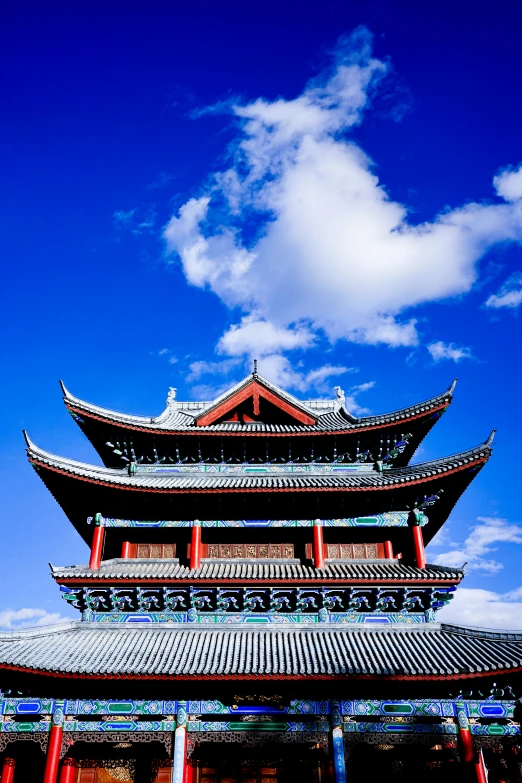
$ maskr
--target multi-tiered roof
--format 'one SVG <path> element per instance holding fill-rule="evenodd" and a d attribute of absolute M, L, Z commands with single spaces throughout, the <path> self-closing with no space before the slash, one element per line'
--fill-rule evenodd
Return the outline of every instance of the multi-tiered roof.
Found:
<path fill-rule="evenodd" d="M 341 388 L 333 399 L 300 401 L 255 372 L 212 402 L 180 402 L 170 390 L 165 411 L 155 418 L 120 414 L 78 399 L 63 386 L 65 405 L 102 458 L 103 466 L 85 464 L 47 453 L 26 437 L 28 459 L 91 549 L 90 564 L 51 568 L 66 600 L 81 612 L 82 622 L 10 636 L 0 634 L 0 669 L 37 682 L 52 680 L 65 690 L 70 679 L 78 695 L 81 681 L 96 677 L 114 687 L 130 678 L 150 693 L 166 679 L 197 684 L 213 679 L 217 690 L 256 678 L 266 679 L 266 689 L 303 680 L 320 692 L 326 682 L 350 679 L 351 688 L 368 694 L 369 683 L 384 683 L 391 694 L 422 678 L 442 692 L 452 679 L 512 676 L 522 669 L 522 636 L 480 632 L 436 623 L 436 611 L 450 601 L 464 570 L 425 564 L 424 548 L 448 517 L 457 500 L 490 457 L 492 439 L 456 455 L 420 464 L 409 464 L 417 447 L 451 402 L 454 386 L 428 401 L 385 415 L 356 418 L 347 410 Z"/>

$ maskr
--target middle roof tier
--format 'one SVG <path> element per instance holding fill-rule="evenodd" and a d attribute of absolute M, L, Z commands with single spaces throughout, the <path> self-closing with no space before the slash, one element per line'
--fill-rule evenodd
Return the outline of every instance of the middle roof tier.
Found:
<path fill-rule="evenodd" d="M 141 520 L 182 519 L 305 519 L 355 517 L 416 508 L 422 505 L 425 498 L 437 496 L 436 502 L 429 510 L 430 523 L 426 532 L 426 542 L 430 540 L 444 522 L 464 490 L 489 458 L 491 450 L 489 441 L 465 452 L 438 460 L 382 472 L 370 469 L 352 474 L 314 471 L 270 472 L 261 475 L 196 472 L 167 474 L 153 471 L 133 473 L 126 469 L 114 469 L 91 465 L 56 456 L 37 447 L 28 439 L 28 456 L 35 469 L 81 535 L 90 543 L 91 528 L 86 525 L 87 518 L 99 513 L 106 517 Z"/>

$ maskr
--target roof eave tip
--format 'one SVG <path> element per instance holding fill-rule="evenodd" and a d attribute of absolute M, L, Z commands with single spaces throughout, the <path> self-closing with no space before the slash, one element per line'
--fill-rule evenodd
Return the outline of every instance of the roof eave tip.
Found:
<path fill-rule="evenodd" d="M 64 398 L 68 398 L 71 396 L 70 393 L 62 380 L 60 378 L 59 382 Z"/>
<path fill-rule="evenodd" d="M 30 438 L 28 433 L 27 430 L 23 429 L 22 431 L 23 435 L 27 448 L 32 448 L 34 445 Z"/>
<path fill-rule="evenodd" d="M 488 438 L 485 443 L 485 445 L 489 447 L 490 446 L 492 445 L 495 435 L 497 431 L 496 429 L 493 429 L 490 434 Z"/>
<path fill-rule="evenodd" d="M 448 394 L 453 395 L 456 386 L 458 381 L 458 378 L 455 378 L 450 385 L 448 389 Z"/>

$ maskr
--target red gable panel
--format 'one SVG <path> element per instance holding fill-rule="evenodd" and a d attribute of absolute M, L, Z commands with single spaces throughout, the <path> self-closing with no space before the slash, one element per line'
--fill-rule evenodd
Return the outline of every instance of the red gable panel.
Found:
<path fill-rule="evenodd" d="M 240 405 L 246 401 L 252 399 L 254 417 L 260 417 L 260 397 L 275 406 L 293 419 L 305 425 L 316 425 L 316 419 L 265 387 L 254 378 L 250 383 L 196 419 L 196 426 L 209 426 L 229 414 L 228 420 L 238 420 L 237 410 Z M 256 418 L 251 419 L 247 416 L 243 416 L 244 420 L 256 421 Z"/>

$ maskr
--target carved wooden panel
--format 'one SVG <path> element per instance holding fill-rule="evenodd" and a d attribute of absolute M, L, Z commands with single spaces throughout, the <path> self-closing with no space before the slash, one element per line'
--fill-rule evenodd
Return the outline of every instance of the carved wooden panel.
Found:
<path fill-rule="evenodd" d="M 257 559 L 289 559 L 294 557 L 294 544 L 203 544 L 203 556 L 212 559 L 242 559 L 246 558 Z"/>
<path fill-rule="evenodd" d="M 335 544 L 329 543 L 324 545 L 324 554 L 326 558 L 331 559 L 355 560 L 360 559 L 376 559 L 384 557 L 384 549 L 382 544 L 374 543 Z M 313 556 L 312 544 L 306 546 L 306 555 L 310 560 Z"/>
<path fill-rule="evenodd" d="M 131 554 L 133 557 L 146 559 L 151 558 L 157 558 L 170 559 L 176 557 L 176 545 L 171 543 L 167 544 L 142 544 L 140 543 L 131 548 Z"/>

